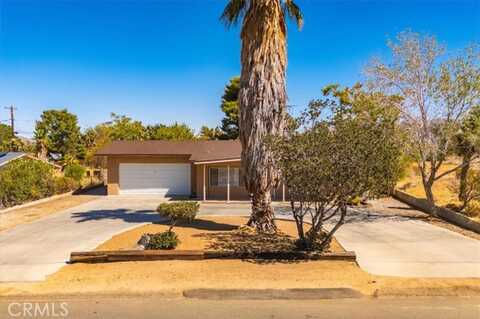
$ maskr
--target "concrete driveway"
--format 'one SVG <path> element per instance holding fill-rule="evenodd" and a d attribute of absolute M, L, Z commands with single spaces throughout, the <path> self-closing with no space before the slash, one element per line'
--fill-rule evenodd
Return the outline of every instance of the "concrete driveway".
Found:
<path fill-rule="evenodd" d="M 161 220 L 159 215 L 154 211 L 160 200 L 154 197 L 120 196 L 111 196 L 98 199 L 36 221 L 0 233 L 0 281 L 34 281 L 43 280 L 64 265 L 72 251 L 91 250 L 114 235 L 143 224 Z M 348 223 L 337 232 L 336 237 L 344 247 L 357 253 L 359 265 L 366 271 L 378 275 L 421 277 L 480 277 L 480 246 L 478 241 L 409 217 L 386 215 L 369 211 L 365 212 L 351 212 Z M 208 203 L 201 205 L 200 215 L 249 215 L 249 205 L 245 203 Z M 277 217 L 287 218 L 291 217 L 287 206 L 275 206 Z"/>
<path fill-rule="evenodd" d="M 109 239 L 116 234 L 146 223 L 160 220 L 159 214 L 154 211 L 160 200 L 154 197 L 109 197 L 105 196 L 98 199 L 30 223 L 17 226 L 14 228 L 0 233 L 0 282 L 33 281 L 44 280 L 46 276 L 55 272 L 64 265 L 69 259 L 70 252 L 77 251 L 92 250 L 101 243 Z"/>
<path fill-rule="evenodd" d="M 424 213 L 417 211 L 398 201 L 391 199 L 387 211 L 374 203 L 373 208 L 365 209 L 350 210 L 345 224 L 336 232 L 335 237 L 346 250 L 353 251 L 357 254 L 357 262 L 362 269 L 372 274 L 378 275 L 408 277 L 446 277 L 459 278 L 480 277 L 480 242 L 440 227 L 421 221 L 427 217 Z M 201 213 L 212 215 L 227 215 L 231 214 L 250 215 L 249 204 L 232 203 L 228 209 L 224 204 L 211 203 L 202 205 Z M 288 205 L 281 205 L 275 204 L 276 217 L 292 218 Z M 330 223 L 327 228 L 333 227 Z"/>

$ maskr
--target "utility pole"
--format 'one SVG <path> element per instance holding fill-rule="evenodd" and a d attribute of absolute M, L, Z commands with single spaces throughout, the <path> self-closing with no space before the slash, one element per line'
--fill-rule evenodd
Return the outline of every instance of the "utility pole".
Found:
<path fill-rule="evenodd" d="M 7 107 L 5 107 L 5 109 L 10 110 L 10 119 L 12 135 L 14 138 L 16 133 L 14 128 L 15 120 L 14 111 L 18 109 L 12 105 L 13 106 Z"/>

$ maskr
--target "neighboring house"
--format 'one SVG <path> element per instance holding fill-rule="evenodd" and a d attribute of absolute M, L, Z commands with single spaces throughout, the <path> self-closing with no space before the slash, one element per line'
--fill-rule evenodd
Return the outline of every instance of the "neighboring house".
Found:
<path fill-rule="evenodd" d="M 126 194 L 154 194 L 167 197 L 186 197 L 204 200 L 248 200 L 249 196 L 243 184 L 243 177 L 241 167 L 241 143 L 237 140 L 215 141 L 192 140 L 194 141 L 116 141 L 99 150 L 95 155 L 107 157 L 107 187 L 109 195 Z M 273 194 L 274 200 L 282 200 L 285 196 L 284 186 L 280 186 Z"/>
<path fill-rule="evenodd" d="M 11 162 L 11 161 L 22 158 L 29 158 L 29 159 L 42 161 L 49 164 L 53 166 L 57 169 L 61 169 L 61 166 L 58 165 L 47 161 L 45 161 L 30 155 L 24 152 L 0 152 L 0 169 L 4 166 Z"/>

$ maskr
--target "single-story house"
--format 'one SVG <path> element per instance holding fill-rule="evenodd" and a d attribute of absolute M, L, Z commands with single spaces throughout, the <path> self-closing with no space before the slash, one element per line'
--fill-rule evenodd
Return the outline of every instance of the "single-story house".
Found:
<path fill-rule="evenodd" d="M 126 194 L 154 194 L 167 197 L 185 197 L 203 200 L 249 200 L 249 195 L 245 187 L 241 166 L 241 145 L 238 140 L 214 141 L 197 140 L 187 141 L 151 141 L 116 141 L 100 149 L 95 155 L 106 157 L 107 179 L 107 191 L 109 195 Z M 285 200 L 285 187 L 281 185 L 272 194 L 274 200 Z"/>

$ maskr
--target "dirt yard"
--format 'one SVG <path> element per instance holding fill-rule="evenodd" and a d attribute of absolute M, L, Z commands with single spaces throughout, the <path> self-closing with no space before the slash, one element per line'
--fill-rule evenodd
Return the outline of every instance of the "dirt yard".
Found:
<path fill-rule="evenodd" d="M 444 295 L 463 296 L 480 295 L 480 279 L 414 279 L 373 276 L 361 270 L 355 263 L 338 261 L 265 262 L 267 263 L 236 260 L 203 260 L 201 261 L 171 261 L 125 262 L 102 264 L 75 264 L 66 266 L 43 282 L 34 284 L 0 284 L 0 296 L 28 295 L 109 294 L 115 295 L 140 294 L 181 294 L 182 290 L 198 288 L 273 289 L 298 288 L 331 288 L 350 287 L 370 296 L 381 295 Z"/>
<path fill-rule="evenodd" d="M 0 231 L 12 228 L 19 224 L 28 223 L 40 218 L 59 212 L 64 210 L 96 199 L 99 196 L 91 195 L 68 195 L 68 196 L 60 198 L 47 202 L 24 208 L 20 208 L 9 211 L 5 213 L 0 213 Z"/>
<path fill-rule="evenodd" d="M 341 261 L 284 261 L 234 260 L 200 260 L 198 261 L 169 261 L 123 262 L 99 264 L 74 264 L 66 266 L 40 283 L 10 284 L 0 284 L 0 296 L 33 295 L 105 294 L 112 295 L 145 294 L 163 294 L 181 296 L 182 290 L 198 288 L 273 289 L 298 288 L 331 288 L 350 287 L 370 296 L 393 295 L 407 296 L 412 295 L 480 295 L 480 279 L 416 279 L 373 276 L 361 270 L 356 263 Z M 213 217 L 201 216 L 195 224 L 180 226 L 175 229 L 183 243 L 177 249 L 198 249 L 207 248 L 211 245 L 221 245 L 222 241 L 231 242 L 232 237 L 225 237 L 234 232 L 237 227 L 245 223 L 246 219 L 241 217 Z M 100 250 L 117 249 L 129 249 L 135 246 L 138 239 L 142 233 L 166 230 L 167 225 L 148 225 L 131 230 L 115 237 L 96 248 Z M 293 222 L 278 221 L 279 226 L 284 236 L 291 237 L 296 235 Z M 336 250 L 343 249 L 335 242 L 331 249 Z M 250 239 L 245 241 L 250 245 Z"/>
<path fill-rule="evenodd" d="M 297 237 L 296 226 L 294 222 L 277 220 L 277 225 L 280 231 L 276 237 L 265 235 L 261 235 L 251 232 L 247 229 L 238 227 L 246 224 L 248 219 L 244 217 L 200 216 L 193 222 L 189 224 L 179 225 L 174 228 L 180 240 L 180 244 L 176 248 L 180 250 L 232 250 L 236 251 L 269 250 L 277 250 L 282 251 L 295 249 L 293 240 Z M 135 249 L 142 234 L 162 232 L 168 230 L 168 225 L 164 224 L 151 224 L 136 228 L 113 237 L 113 238 L 99 246 L 96 250 L 114 250 Z M 337 252 L 342 252 L 345 250 L 334 239 L 330 247 L 330 251 Z"/>

